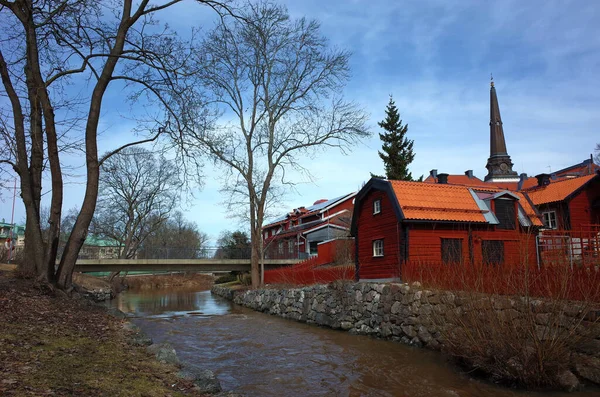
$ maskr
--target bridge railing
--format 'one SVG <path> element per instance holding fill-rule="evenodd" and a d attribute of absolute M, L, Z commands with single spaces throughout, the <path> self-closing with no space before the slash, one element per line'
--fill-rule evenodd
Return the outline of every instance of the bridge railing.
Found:
<path fill-rule="evenodd" d="M 135 256 L 128 259 L 251 259 L 251 248 L 208 247 L 199 249 L 182 247 L 145 247 L 140 249 L 136 252 Z M 119 247 L 110 247 L 88 246 L 84 245 L 79 254 L 78 259 L 119 259 L 122 249 Z M 303 253 L 279 252 L 275 255 L 271 253 L 265 255 L 265 259 L 297 259 L 301 260 L 306 259 L 307 254 Z M 58 259 L 63 253 L 59 251 Z"/>

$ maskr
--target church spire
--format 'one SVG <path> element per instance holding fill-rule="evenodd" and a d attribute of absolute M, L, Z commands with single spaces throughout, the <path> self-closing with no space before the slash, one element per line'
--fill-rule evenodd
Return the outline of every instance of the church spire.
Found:
<path fill-rule="evenodd" d="M 507 152 L 503 128 L 498 101 L 493 79 L 491 76 L 490 103 L 490 156 L 485 167 L 489 170 L 484 180 L 493 182 L 500 181 L 511 181 L 518 178 L 517 173 L 512 168 L 513 164 Z"/>

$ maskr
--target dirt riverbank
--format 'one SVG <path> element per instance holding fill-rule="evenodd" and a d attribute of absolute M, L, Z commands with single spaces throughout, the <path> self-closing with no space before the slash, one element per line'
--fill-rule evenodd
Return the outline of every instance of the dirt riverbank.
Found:
<path fill-rule="evenodd" d="M 30 281 L 16 278 L 10 268 L 3 266 L 0 275 L 0 395 L 7 396 L 160 396 L 199 395 L 193 391 L 191 383 L 176 377 L 177 367 L 158 363 L 144 347 L 137 347 L 130 344 L 130 332 L 124 326 L 125 321 L 111 316 L 103 309 L 84 299 L 72 299 L 64 297 Z"/>

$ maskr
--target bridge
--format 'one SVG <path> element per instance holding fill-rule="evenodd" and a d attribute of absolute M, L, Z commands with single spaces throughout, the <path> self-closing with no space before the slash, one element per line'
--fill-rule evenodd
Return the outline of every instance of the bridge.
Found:
<path fill-rule="evenodd" d="M 74 271 L 82 272 L 151 271 L 162 271 L 173 272 L 177 271 L 202 272 L 219 272 L 242 271 L 250 271 L 250 259 L 78 259 Z M 264 259 L 264 266 L 265 270 L 291 265 L 298 263 L 299 259 Z"/>

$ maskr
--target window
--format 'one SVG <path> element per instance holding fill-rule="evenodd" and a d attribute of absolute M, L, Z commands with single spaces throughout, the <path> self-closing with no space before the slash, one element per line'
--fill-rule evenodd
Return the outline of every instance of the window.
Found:
<path fill-rule="evenodd" d="M 384 256 L 384 248 L 383 239 L 378 239 L 380 240 L 374 240 L 373 243 L 373 256 L 376 257 L 380 257 Z"/>
<path fill-rule="evenodd" d="M 552 229 L 557 229 L 558 225 L 557 224 L 556 212 L 554 211 L 548 211 L 550 212 L 545 212 L 541 215 L 543 215 L 544 224 L 547 228 Z"/>
<path fill-rule="evenodd" d="M 442 238 L 441 240 L 442 262 L 445 264 L 462 263 L 462 239 Z"/>
<path fill-rule="evenodd" d="M 373 214 L 379 214 L 381 211 L 381 201 L 380 199 L 373 201 Z"/>
<path fill-rule="evenodd" d="M 499 222 L 501 222 L 496 226 L 500 229 L 508 229 L 510 230 L 515 229 L 516 223 L 516 217 L 515 204 L 513 200 L 501 199 L 497 199 L 495 202 L 495 212 Z"/>
<path fill-rule="evenodd" d="M 278 244 L 278 252 L 279 254 L 283 254 L 283 241 L 279 241 Z"/>
<path fill-rule="evenodd" d="M 265 241 L 268 237 L 268 231 L 265 231 L 264 234 L 264 239 Z"/>
<path fill-rule="evenodd" d="M 504 263 L 504 242 L 496 240 L 482 240 L 482 252 L 483 260 L 484 264 L 493 265 L 500 265 Z"/>
<path fill-rule="evenodd" d="M 294 240 L 290 240 L 292 239 L 288 240 L 288 253 L 293 254 L 294 252 Z"/>

